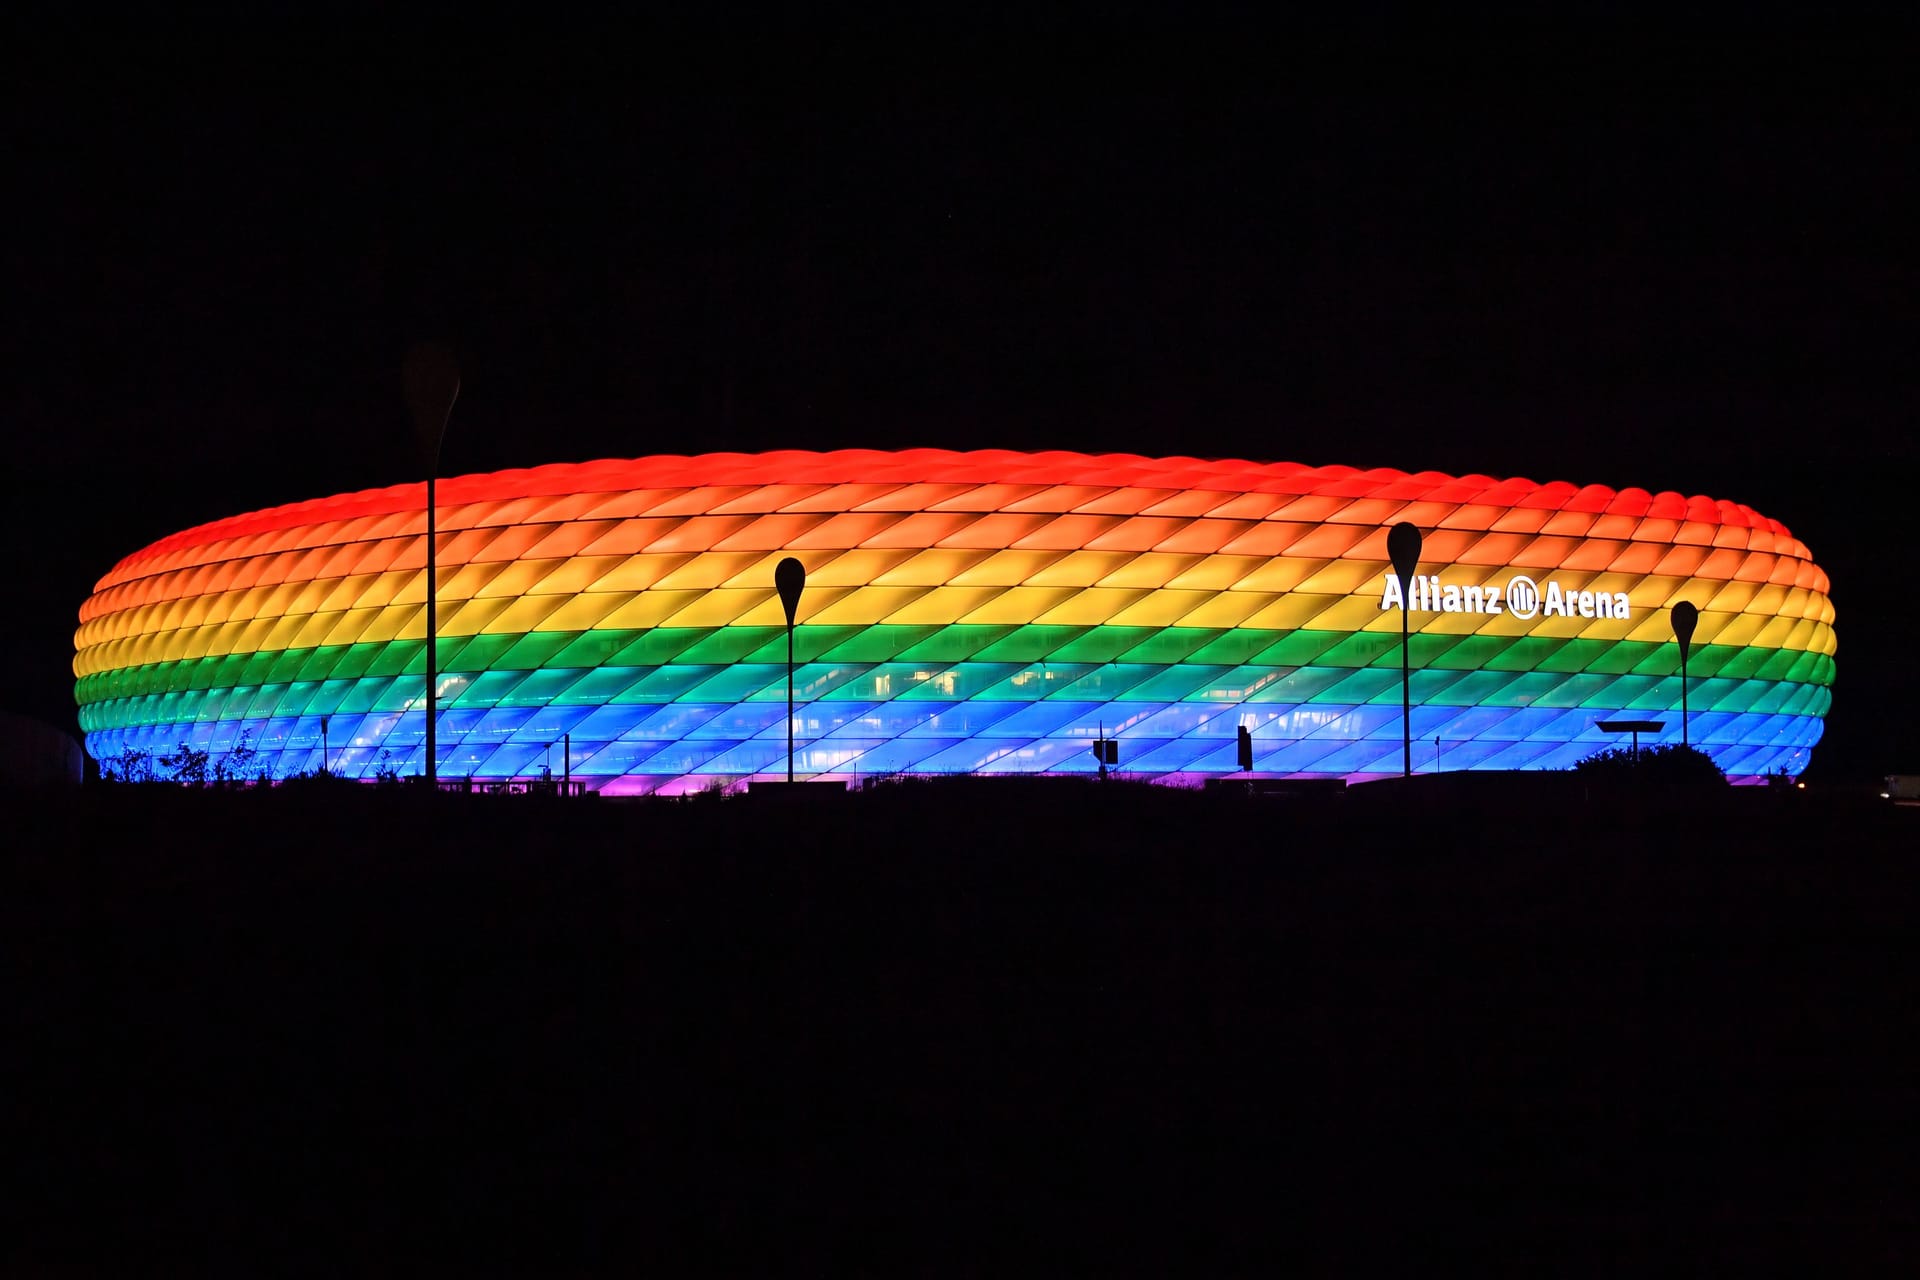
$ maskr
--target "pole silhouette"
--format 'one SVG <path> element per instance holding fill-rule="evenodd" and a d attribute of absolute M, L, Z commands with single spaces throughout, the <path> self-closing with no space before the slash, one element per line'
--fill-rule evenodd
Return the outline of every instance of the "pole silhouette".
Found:
<path fill-rule="evenodd" d="M 785 612 L 788 645 L 787 666 L 787 782 L 792 783 L 794 779 L 794 630 L 798 604 L 805 584 L 805 566 L 795 557 L 785 557 L 777 565 L 775 571 L 775 584 Z"/>
<path fill-rule="evenodd" d="M 1670 608 L 1671 623 L 1679 646 L 1682 682 L 1682 709 L 1683 747 L 1690 749 L 1690 719 L 1688 707 L 1688 661 L 1691 642 L 1698 621 L 1698 609 L 1690 601 L 1679 601 Z"/>
<path fill-rule="evenodd" d="M 1403 521 L 1391 526 L 1387 537 L 1389 556 L 1401 587 L 1403 694 L 1403 777 L 1412 777 L 1410 679 L 1410 616 L 1411 606 L 1410 583 L 1418 567 L 1423 538 L 1417 526 Z"/>
<path fill-rule="evenodd" d="M 408 350 L 403 370 L 404 393 L 413 421 L 422 462 L 426 470 L 426 700 L 425 775 L 430 788 L 437 786 L 437 503 L 436 480 L 441 441 L 460 387 L 459 371 L 451 349 L 446 343 L 422 343 Z"/>

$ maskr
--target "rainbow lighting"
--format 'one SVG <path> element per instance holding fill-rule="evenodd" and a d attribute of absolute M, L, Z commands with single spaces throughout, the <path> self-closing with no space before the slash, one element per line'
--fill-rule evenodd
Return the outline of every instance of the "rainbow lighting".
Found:
<path fill-rule="evenodd" d="M 1700 609 L 1690 662 L 1691 738 L 1736 779 L 1804 768 L 1830 702 L 1835 640 L 1827 577 L 1783 525 L 1741 505 L 1678 493 L 1347 467 L 1111 455 L 924 450 L 656 456 L 465 476 L 439 483 L 439 773 L 488 780 L 563 773 L 605 793 L 676 793 L 786 774 L 786 637 L 773 566 L 796 555 L 809 575 L 798 613 L 795 730 L 798 776 L 853 779 L 908 773 L 1095 773 L 1095 738 L 1118 739 L 1121 775 L 1183 783 L 1237 771 L 1237 728 L 1250 727 L 1256 775 L 1364 778 L 1401 771 L 1400 610 L 1411 603 L 1413 735 L 1416 769 L 1560 769 L 1613 742 L 1596 720 L 1662 718 L 1678 743 L 1682 684 L 1667 607 L 1684 598 Z M 245 739 L 277 777 L 322 768 L 357 777 L 424 771 L 424 483 L 286 505 L 179 532 L 129 556 L 104 577 L 82 609 L 74 671 L 88 750 L 97 758 L 188 743 L 219 755 Z M 1404 601 L 1387 563 L 1386 530 L 1412 521 L 1426 536 L 1419 575 Z"/>

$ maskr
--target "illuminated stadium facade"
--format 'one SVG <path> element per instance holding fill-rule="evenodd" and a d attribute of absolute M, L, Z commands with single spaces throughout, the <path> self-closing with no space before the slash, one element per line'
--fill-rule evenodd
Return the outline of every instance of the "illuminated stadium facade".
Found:
<path fill-rule="evenodd" d="M 1738 504 L 1668 493 L 1430 473 L 1118 455 L 912 450 L 652 457 L 461 477 L 439 482 L 439 770 L 443 778 L 510 779 L 562 773 L 603 792 L 673 794 L 786 773 L 786 635 L 773 566 L 792 554 L 809 574 L 797 619 L 796 774 L 849 779 L 932 773 L 1095 773 L 1095 738 L 1117 738 L 1122 775 L 1183 783 L 1237 772 L 1237 729 L 1251 729 L 1255 775 L 1364 778 L 1401 771 L 1400 609 L 1411 604 L 1415 769 L 1563 768 L 1613 742 L 1596 720 L 1659 718 L 1681 740 L 1679 660 L 1667 608 L 1683 598 L 1701 610 L 1690 661 L 1691 738 L 1736 779 L 1804 768 L 1830 701 L 1835 641 L 1827 578 L 1785 527 Z M 425 748 L 425 485 L 413 484 L 279 507 L 180 532 L 126 558 L 82 608 L 74 670 L 88 752 L 102 760 L 189 744 L 219 756 L 244 741 L 276 777 L 325 768 L 354 777 L 422 772 Z M 1402 520 L 1425 534 L 1420 572 L 1404 602 L 1387 561 L 1386 528 Z"/>

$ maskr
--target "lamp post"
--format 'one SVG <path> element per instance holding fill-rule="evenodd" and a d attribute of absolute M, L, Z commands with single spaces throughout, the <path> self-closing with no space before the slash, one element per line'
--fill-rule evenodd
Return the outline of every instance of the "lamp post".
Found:
<path fill-rule="evenodd" d="M 1688 708 L 1688 676 L 1687 667 L 1691 641 L 1698 621 L 1698 609 L 1690 601 L 1679 601 L 1670 608 L 1670 619 L 1679 647 L 1681 666 L 1683 747 L 1690 749 L 1690 730 Z"/>
<path fill-rule="evenodd" d="M 787 763 L 788 783 L 794 783 L 794 630 L 798 604 L 805 584 L 805 566 L 795 557 L 785 557 L 777 565 L 775 571 L 775 584 L 785 612 L 788 644 L 787 669 L 787 720 L 788 742 Z"/>
<path fill-rule="evenodd" d="M 1389 555 L 1401 589 L 1403 644 L 1403 777 L 1410 778 L 1412 773 L 1410 679 L 1410 584 L 1418 566 L 1423 539 L 1419 529 L 1411 523 L 1403 521 L 1391 526 L 1387 539 Z"/>
<path fill-rule="evenodd" d="M 420 458 L 426 471 L 426 741 L 425 774 L 429 788 L 437 788 L 437 551 L 436 476 L 442 437 L 460 388 L 459 370 L 450 346 L 443 342 L 420 343 L 408 351 L 403 370 L 404 393 L 413 421 Z"/>

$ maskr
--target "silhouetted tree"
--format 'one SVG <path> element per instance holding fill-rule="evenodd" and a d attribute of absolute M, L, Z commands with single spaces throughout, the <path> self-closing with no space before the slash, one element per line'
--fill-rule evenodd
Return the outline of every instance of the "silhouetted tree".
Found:
<path fill-rule="evenodd" d="M 258 753 L 250 742 L 251 730 L 243 730 L 232 748 L 213 763 L 212 779 L 215 784 L 222 787 L 244 784 L 252 773 Z"/>
<path fill-rule="evenodd" d="M 114 755 L 103 757 L 100 761 L 100 777 L 103 782 L 118 784 L 141 784 L 155 782 L 154 761 L 151 753 L 145 750 L 129 747 Z"/>
<path fill-rule="evenodd" d="M 158 763 L 170 772 L 174 780 L 185 785 L 198 787 L 206 785 L 209 779 L 210 754 L 207 750 L 195 747 L 182 741 L 171 754 L 159 757 Z"/>

